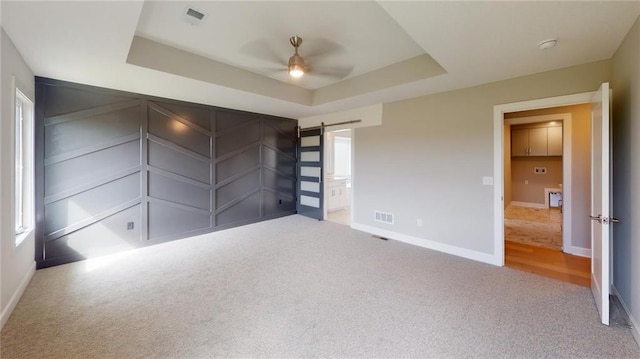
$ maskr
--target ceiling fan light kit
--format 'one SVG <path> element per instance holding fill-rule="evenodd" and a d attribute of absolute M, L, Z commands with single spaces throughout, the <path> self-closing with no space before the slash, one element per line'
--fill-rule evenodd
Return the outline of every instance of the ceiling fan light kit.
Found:
<path fill-rule="evenodd" d="M 303 76 L 306 70 L 306 66 L 302 57 L 298 53 L 298 48 L 302 42 L 302 38 L 296 36 L 290 37 L 290 42 L 295 50 L 294 55 L 289 58 L 288 67 L 288 72 L 290 76 L 298 78 Z"/>

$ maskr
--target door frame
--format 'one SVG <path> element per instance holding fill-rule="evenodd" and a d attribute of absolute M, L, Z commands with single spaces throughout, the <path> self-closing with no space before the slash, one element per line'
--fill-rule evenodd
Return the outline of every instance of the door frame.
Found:
<path fill-rule="evenodd" d="M 576 255 L 586 256 L 590 253 L 585 253 L 578 248 L 574 248 L 571 244 L 572 232 L 572 171 L 572 113 L 558 113 L 558 114 L 534 116 L 516 118 L 508 119 L 504 119 L 503 124 L 515 125 L 544 122 L 559 120 L 563 121 L 562 144 L 563 153 L 562 158 L 562 181 L 563 185 L 562 190 L 563 195 L 562 228 L 562 246 L 563 252 Z M 508 147 L 503 141 L 503 151 L 506 151 Z M 504 161 L 503 164 L 503 171 L 502 175 L 504 181 Z M 544 202 L 548 203 L 549 200 L 548 195 Z"/>
<path fill-rule="evenodd" d="M 494 179 L 494 264 L 501 266 L 505 265 L 504 242 L 504 148 L 504 113 L 549 108 L 590 103 L 595 91 L 581 93 L 518 102 L 496 105 L 494 107 L 494 171 L 493 175 Z"/>

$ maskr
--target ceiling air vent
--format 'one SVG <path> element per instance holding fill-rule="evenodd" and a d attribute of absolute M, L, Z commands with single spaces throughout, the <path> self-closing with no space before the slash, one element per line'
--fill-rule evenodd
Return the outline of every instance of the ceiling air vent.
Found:
<path fill-rule="evenodd" d="M 192 25 L 196 25 L 200 23 L 202 21 L 206 14 L 190 7 L 186 7 L 185 12 L 183 14 L 183 20 Z"/>
<path fill-rule="evenodd" d="M 192 8 L 188 8 L 186 15 L 190 16 L 198 20 L 202 20 L 204 17 L 206 15 Z"/>

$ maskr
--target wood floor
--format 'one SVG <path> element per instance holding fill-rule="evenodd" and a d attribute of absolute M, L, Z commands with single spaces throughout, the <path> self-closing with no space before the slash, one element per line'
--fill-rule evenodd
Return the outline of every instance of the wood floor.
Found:
<path fill-rule="evenodd" d="M 505 241 L 505 265 L 511 268 L 525 271 L 587 287 L 590 287 L 590 258 L 583 257 L 566 254 L 561 251 L 509 241 Z"/>

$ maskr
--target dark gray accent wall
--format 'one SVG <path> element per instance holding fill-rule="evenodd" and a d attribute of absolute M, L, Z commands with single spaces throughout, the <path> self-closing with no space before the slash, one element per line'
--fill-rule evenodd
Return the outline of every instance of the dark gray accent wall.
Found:
<path fill-rule="evenodd" d="M 264 115 L 121 92 L 43 78 L 36 78 L 36 200 L 37 218 L 36 259 L 39 268 L 80 260 L 90 256 L 115 252 L 295 213 L 296 177 L 296 121 Z"/>

